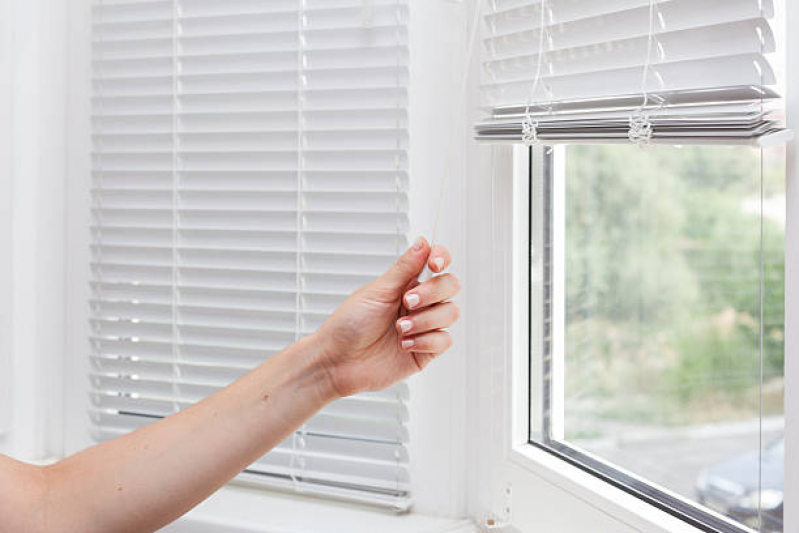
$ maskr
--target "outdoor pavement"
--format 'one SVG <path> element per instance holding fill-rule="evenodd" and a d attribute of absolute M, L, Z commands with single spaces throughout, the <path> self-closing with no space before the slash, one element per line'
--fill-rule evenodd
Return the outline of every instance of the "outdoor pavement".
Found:
<path fill-rule="evenodd" d="M 654 482 L 662 487 L 691 499 L 696 497 L 694 486 L 701 469 L 743 453 L 758 449 L 760 423 L 756 420 L 740 422 L 676 428 L 634 427 L 617 426 L 613 428 L 614 437 L 608 438 L 570 442 L 639 476 Z M 782 435 L 783 418 L 770 418 L 763 421 L 763 447 Z"/>

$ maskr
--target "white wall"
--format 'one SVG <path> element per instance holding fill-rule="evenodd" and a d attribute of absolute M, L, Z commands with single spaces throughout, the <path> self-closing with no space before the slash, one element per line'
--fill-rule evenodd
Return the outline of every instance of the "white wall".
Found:
<path fill-rule="evenodd" d="M 64 301 L 63 297 L 64 221 L 65 65 L 64 61 L 66 0 L 3 0 L 4 41 L 3 76 L 8 85 L 4 87 L 4 105 L 10 104 L 10 111 L 3 121 L 3 143 L 6 147 L 2 167 L 2 191 L 4 199 L 0 205 L 0 223 L 5 228 L 0 234 L 0 244 L 5 252 L 0 263 L 0 277 L 4 284 L 0 290 L 4 311 L 0 321 L 0 332 L 4 332 L 1 347 L 9 363 L 10 393 L 10 431 L 0 438 L 0 450 L 24 460 L 42 460 L 60 453 L 63 334 Z"/>
<path fill-rule="evenodd" d="M 9 429 L 11 414 L 10 373 L 11 369 L 12 323 L 11 309 L 12 285 L 12 204 L 11 197 L 13 193 L 11 177 L 12 133 L 10 118 L 13 106 L 10 76 L 0 76 L 0 436 Z M 0 0 L 0 72 L 10 72 L 12 58 L 11 49 L 11 38 L 10 5 L 9 0 Z"/>

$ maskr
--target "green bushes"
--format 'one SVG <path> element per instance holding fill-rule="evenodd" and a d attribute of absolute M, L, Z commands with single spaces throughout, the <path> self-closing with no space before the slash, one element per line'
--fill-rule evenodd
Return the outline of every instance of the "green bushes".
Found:
<path fill-rule="evenodd" d="M 566 392 L 571 411 L 589 410 L 614 419 L 646 418 L 655 423 L 681 423 L 736 418 L 758 407 L 761 336 L 761 244 L 763 261 L 762 306 L 764 380 L 781 379 L 783 366 L 784 228 L 779 200 L 784 197 L 784 164 L 781 154 L 769 153 L 762 158 L 759 151 L 747 148 L 705 147 L 654 147 L 643 150 L 630 146 L 577 146 L 568 148 L 566 175 Z M 761 185 L 764 203 L 761 227 Z"/>

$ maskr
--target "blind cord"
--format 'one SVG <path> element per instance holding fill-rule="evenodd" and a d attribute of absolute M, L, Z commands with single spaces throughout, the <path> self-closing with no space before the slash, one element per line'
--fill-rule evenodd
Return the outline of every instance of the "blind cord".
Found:
<path fill-rule="evenodd" d="M 302 318 L 302 253 L 303 246 L 302 235 L 303 219 L 302 215 L 303 205 L 303 186 L 305 162 L 304 150 L 305 140 L 304 101 L 304 92 L 306 80 L 304 71 L 306 62 L 304 30 L 306 26 L 306 16 L 305 12 L 306 0 L 298 0 L 297 77 L 297 169 L 296 205 L 296 240 L 295 269 L 296 273 L 295 286 L 295 342 L 301 338 Z M 304 454 L 306 448 L 307 422 L 292 434 L 292 452 L 290 462 L 290 475 L 295 492 L 304 492 L 302 480 L 306 465 Z"/>
<path fill-rule="evenodd" d="M 94 286 L 97 295 L 96 300 L 91 307 L 97 318 L 102 318 L 103 312 L 102 308 L 104 299 L 103 290 L 104 276 L 104 231 L 105 227 L 104 212 L 104 202 L 103 197 L 105 190 L 105 158 L 101 155 L 98 159 L 98 172 L 94 179 L 97 190 L 94 197 L 94 202 L 98 209 L 95 213 L 97 228 L 94 234 L 97 244 L 95 251 L 97 264 L 96 268 L 98 283 Z M 103 84 L 98 84 L 99 89 L 99 116 L 105 116 L 105 97 Z M 96 338 L 91 340 L 92 355 L 98 357 L 102 355 L 101 341 Z M 100 33 L 100 59 L 105 59 L 105 33 Z M 99 144 L 99 153 L 104 153 L 103 136 L 98 136 L 95 141 Z M 93 322 L 92 329 L 99 338 L 97 325 Z M 104 8 L 104 0 L 99 0 L 98 5 Z M 93 69 L 98 68 L 93 65 Z"/>
<path fill-rule="evenodd" d="M 529 94 L 528 95 L 525 111 L 525 116 L 521 123 L 522 135 L 522 142 L 528 147 L 542 144 L 538 136 L 539 122 L 537 118 L 532 117 L 531 112 L 531 106 L 540 83 L 545 53 L 544 49 L 545 37 L 548 36 L 548 27 L 546 23 L 546 13 L 549 7 L 548 0 L 541 0 L 540 10 L 538 53 L 536 69 L 533 83 Z"/>
<path fill-rule="evenodd" d="M 650 145 L 653 134 L 653 124 L 651 118 L 651 114 L 647 109 L 650 104 L 650 99 L 654 100 L 660 110 L 666 101 L 661 95 L 649 95 L 648 84 L 649 72 L 654 69 L 652 56 L 654 45 L 657 45 L 661 61 L 664 55 L 664 49 L 655 34 L 655 24 L 656 12 L 663 30 L 663 20 L 657 5 L 657 0 L 649 0 L 647 45 L 645 61 L 642 73 L 640 90 L 642 97 L 642 103 L 629 116 L 628 140 L 640 147 Z M 664 88 L 663 80 L 656 70 L 655 76 L 659 83 L 662 93 Z"/>
<path fill-rule="evenodd" d="M 468 83 L 470 75 L 470 69 L 474 56 L 476 40 L 479 33 L 480 21 L 485 0 L 476 0 L 467 46 L 467 57 L 460 83 L 456 93 L 458 97 L 453 108 L 455 119 L 447 122 L 452 126 L 448 129 L 447 144 L 447 150 L 445 154 L 445 170 L 440 182 L 438 198 L 430 240 L 431 250 L 436 246 L 438 229 L 447 188 L 447 183 L 451 178 L 453 153 L 455 146 L 455 137 L 457 129 L 458 117 L 464 116 L 466 108 Z M 433 276 L 427 261 L 418 279 L 420 283 L 428 280 Z"/>
<path fill-rule="evenodd" d="M 178 194 L 179 186 L 178 182 L 179 176 L 178 171 L 179 157 L 178 153 L 179 137 L 178 130 L 179 92 L 179 30 L 180 8 L 177 0 L 172 3 L 172 114 L 171 120 L 172 136 L 172 171 L 171 256 L 171 322 L 172 344 L 171 348 L 173 379 L 172 388 L 173 411 L 177 413 L 180 409 L 180 382 L 183 375 L 179 364 L 180 354 L 180 334 L 178 306 L 178 283 L 179 275 L 178 268 L 179 260 L 178 247 L 179 205 Z"/>

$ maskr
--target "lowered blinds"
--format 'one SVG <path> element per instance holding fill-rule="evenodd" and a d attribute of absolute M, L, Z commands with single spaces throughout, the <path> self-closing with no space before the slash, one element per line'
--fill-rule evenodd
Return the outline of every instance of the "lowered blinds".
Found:
<path fill-rule="evenodd" d="M 652 141 L 759 143 L 765 135 L 781 132 L 773 108 L 765 103 L 778 101 L 775 75 L 768 56 L 777 50 L 768 20 L 774 16 L 773 0 L 488 0 L 484 14 L 482 103 L 491 117 L 477 127 L 478 138 L 520 140 L 524 118 L 535 127 L 538 140 L 546 142 L 567 142 L 628 140 L 631 113 L 644 115 L 652 129 Z"/>
<path fill-rule="evenodd" d="M 95 0 L 93 11 L 93 190 L 91 338 L 93 426 L 97 440 L 115 437 L 184 408 L 219 389 L 300 337 L 312 332 L 350 292 L 384 270 L 408 244 L 407 105 L 407 0 Z M 341 400 L 324 409 L 291 438 L 250 466 L 243 477 L 292 489 L 356 499 L 403 509 L 409 505 L 406 384 Z"/>

